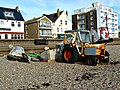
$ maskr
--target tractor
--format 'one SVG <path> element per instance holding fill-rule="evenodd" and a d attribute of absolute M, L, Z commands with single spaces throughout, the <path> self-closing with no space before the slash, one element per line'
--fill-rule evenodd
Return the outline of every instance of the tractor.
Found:
<path fill-rule="evenodd" d="M 62 52 L 62 58 L 63 62 L 68 63 L 74 63 L 80 61 L 81 63 L 81 61 L 88 64 L 88 65 L 95 66 L 99 63 L 102 64 L 108 64 L 109 62 L 109 54 L 107 50 L 106 52 L 106 43 L 110 42 L 111 40 L 112 42 L 112 39 L 106 40 L 103 39 L 98 37 L 97 33 L 95 31 L 83 30 L 67 30 L 66 32 L 65 30 L 64 39 L 64 43 L 63 41 L 64 46 Z"/>

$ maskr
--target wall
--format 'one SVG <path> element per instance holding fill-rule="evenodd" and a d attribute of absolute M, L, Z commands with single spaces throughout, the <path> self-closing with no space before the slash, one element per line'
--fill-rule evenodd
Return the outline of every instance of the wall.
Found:
<path fill-rule="evenodd" d="M 27 34 L 26 38 L 29 39 L 33 39 L 38 38 L 38 23 L 36 22 L 29 24 L 25 26 L 25 31 L 26 29 Z"/>
<path fill-rule="evenodd" d="M 7 40 L 9 39 L 3 39 L 5 40 L 0 40 L 0 55 L 3 54 L 8 54 L 10 50 L 8 46 L 11 44 L 14 46 L 20 46 L 24 47 L 25 51 L 28 52 L 29 50 L 33 50 L 38 53 L 42 52 L 43 51 L 45 46 L 47 46 L 51 48 L 51 49 L 54 48 L 55 48 L 56 44 L 61 42 L 64 40 L 60 39 L 61 40 L 55 39 L 51 39 L 47 40 L 48 44 L 49 45 L 35 45 L 34 43 L 34 39 L 27 39 L 21 40 L 23 39 L 17 40 L 12 40 L 14 39 Z"/>

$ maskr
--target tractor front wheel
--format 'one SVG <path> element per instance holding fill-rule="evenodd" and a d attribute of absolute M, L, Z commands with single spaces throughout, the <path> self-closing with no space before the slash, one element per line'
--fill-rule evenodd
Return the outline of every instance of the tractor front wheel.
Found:
<path fill-rule="evenodd" d="M 89 56 L 87 59 L 87 61 L 88 65 L 95 66 L 97 65 L 97 61 L 95 57 L 93 56 Z"/>

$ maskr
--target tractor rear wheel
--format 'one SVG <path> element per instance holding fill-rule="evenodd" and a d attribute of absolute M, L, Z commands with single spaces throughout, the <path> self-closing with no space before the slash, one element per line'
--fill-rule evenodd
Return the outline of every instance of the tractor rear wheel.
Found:
<path fill-rule="evenodd" d="M 78 57 L 77 50 L 73 47 L 66 47 L 63 49 L 62 58 L 65 63 L 75 63 L 76 62 Z"/>
<path fill-rule="evenodd" d="M 101 65 L 102 64 L 106 64 L 106 66 L 109 62 L 109 55 L 108 51 L 105 51 L 105 55 L 103 59 L 100 60 Z"/>
<path fill-rule="evenodd" d="M 95 66 L 97 65 L 97 61 L 95 57 L 93 56 L 89 56 L 87 59 L 87 61 L 88 65 Z"/>

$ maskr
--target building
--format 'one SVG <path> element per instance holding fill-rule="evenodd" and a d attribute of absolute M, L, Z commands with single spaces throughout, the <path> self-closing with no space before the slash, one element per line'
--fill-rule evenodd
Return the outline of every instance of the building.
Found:
<path fill-rule="evenodd" d="M 118 26 L 119 37 L 120 39 L 120 26 Z"/>
<path fill-rule="evenodd" d="M 51 24 L 52 26 L 52 21 L 48 18 L 45 16 L 41 16 L 43 17 L 34 18 L 30 20 L 29 19 L 26 23 L 25 21 L 25 38 L 33 39 L 44 38 L 49 38 L 47 37 L 51 38 L 52 36 L 52 29 Z"/>
<path fill-rule="evenodd" d="M 75 29 L 84 29 L 91 30 L 95 30 L 97 31 L 99 36 L 100 36 L 100 32 L 105 39 L 108 33 L 110 34 L 108 35 L 112 38 L 118 38 L 118 14 L 111 8 L 101 5 L 100 2 L 96 2 L 91 5 L 93 6 L 89 8 L 85 8 L 74 10 L 74 15 L 72 15 L 72 24 L 73 22 L 72 28 Z"/>
<path fill-rule="evenodd" d="M 72 28 L 72 24 L 68 18 L 68 13 L 65 11 L 59 11 L 59 8 L 56 13 L 50 14 L 43 14 L 43 16 L 38 18 L 34 18 L 30 20 L 28 20 L 25 24 L 25 28 L 26 38 L 34 38 L 32 39 L 39 38 L 59 38 L 63 37 L 64 33 L 64 31 L 69 29 L 70 31 Z"/>
<path fill-rule="evenodd" d="M 0 39 L 24 39 L 24 20 L 21 14 L 18 6 L 14 9 L 8 8 L 0 7 Z"/>
<path fill-rule="evenodd" d="M 52 36 L 55 38 L 62 38 L 64 34 L 64 31 L 67 30 L 72 30 L 72 24 L 68 18 L 68 12 L 63 10 L 64 11 L 60 11 L 59 9 L 57 9 L 57 13 L 55 13 L 47 15 L 44 14 L 45 16 L 49 18 L 52 22 L 52 28 L 53 28 L 52 32 Z"/>

